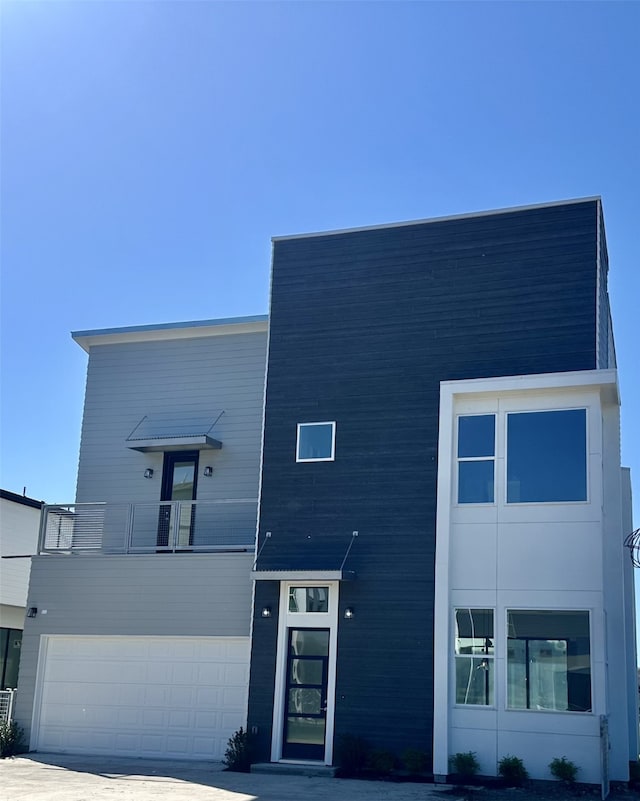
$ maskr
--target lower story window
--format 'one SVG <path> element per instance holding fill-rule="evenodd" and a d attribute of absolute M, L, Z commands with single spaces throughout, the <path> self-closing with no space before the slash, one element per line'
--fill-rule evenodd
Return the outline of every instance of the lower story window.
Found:
<path fill-rule="evenodd" d="M 494 704 L 494 620 L 493 609 L 484 609 L 458 608 L 455 613 L 455 704 L 462 704 L 490 706 Z"/>
<path fill-rule="evenodd" d="M 507 642 L 507 706 L 512 709 L 522 709 L 587 712 L 592 710 L 589 620 L 589 612 L 583 611 L 509 610 L 507 614 L 508 621 Z"/>

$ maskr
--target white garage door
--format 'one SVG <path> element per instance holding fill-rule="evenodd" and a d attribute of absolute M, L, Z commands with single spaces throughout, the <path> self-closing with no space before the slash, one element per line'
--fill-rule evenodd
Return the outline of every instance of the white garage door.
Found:
<path fill-rule="evenodd" d="M 177 758 L 222 759 L 230 735 L 245 723 L 249 666 L 249 638 L 103 637 L 50 637 L 42 640 L 40 688 L 41 696 L 39 720 L 35 719 L 37 737 L 32 746 L 41 751 Z"/>

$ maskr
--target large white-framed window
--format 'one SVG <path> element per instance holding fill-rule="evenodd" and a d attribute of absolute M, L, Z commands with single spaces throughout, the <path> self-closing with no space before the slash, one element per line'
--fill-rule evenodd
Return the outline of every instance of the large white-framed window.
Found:
<path fill-rule="evenodd" d="M 494 633 L 494 609 L 476 608 L 459 607 L 454 610 L 454 635 L 455 705 L 494 706 L 494 686 L 495 682 L 494 669 L 495 640 Z"/>
<path fill-rule="evenodd" d="M 511 609 L 507 612 L 507 705 L 508 709 L 565 712 L 592 712 L 592 703 L 590 645 L 590 618 L 588 610 L 551 610 Z"/>
<path fill-rule="evenodd" d="M 296 462 L 335 461 L 336 421 L 297 423 L 296 452 Z"/>
<path fill-rule="evenodd" d="M 476 414 L 474 415 L 460 415 L 457 419 L 456 445 L 457 451 L 457 504 L 494 504 L 495 496 L 496 414 Z"/>
<path fill-rule="evenodd" d="M 588 501 L 587 460 L 587 408 L 563 409 L 506 412 L 506 504 L 529 503 L 582 502 Z"/>

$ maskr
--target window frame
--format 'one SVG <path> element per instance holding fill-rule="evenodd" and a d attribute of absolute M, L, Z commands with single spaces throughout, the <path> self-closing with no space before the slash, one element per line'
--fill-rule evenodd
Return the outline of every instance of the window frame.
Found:
<path fill-rule="evenodd" d="M 574 715 L 595 715 L 594 684 L 594 670 L 593 653 L 594 649 L 593 610 L 588 608 L 557 608 L 523 607 L 505 606 L 504 611 L 504 687 L 505 691 L 504 700 L 504 711 L 511 713 L 532 713 Z M 513 638 L 509 636 L 509 627 L 510 613 L 527 613 L 532 614 L 541 612 L 566 614 L 571 613 L 581 613 L 587 615 L 588 640 L 589 648 L 589 680 L 590 710 L 542 708 L 533 708 L 529 705 L 521 707 L 509 705 L 509 641 L 523 641 L 539 639 L 546 639 L 553 641 L 548 638 L 519 637 Z M 527 664 L 525 686 L 529 676 L 529 667 Z M 527 704 L 530 704 L 529 690 L 526 686 L 527 698 Z M 567 690 L 567 705 L 569 702 L 569 694 Z M 554 639 L 563 639 L 567 641 L 568 637 Z M 570 671 L 566 673 L 567 677 Z"/>
<path fill-rule="evenodd" d="M 453 704 L 456 708 L 469 709 L 467 708 L 497 710 L 496 689 L 496 650 L 497 646 L 496 623 L 497 614 L 495 607 L 483 606 L 465 606 L 457 605 L 452 607 L 452 646 L 451 650 L 452 660 L 452 682 Z M 490 612 L 492 616 L 493 644 L 493 653 L 475 654 L 460 654 L 456 652 L 456 620 L 458 611 L 475 611 Z M 457 697 L 457 663 L 458 659 L 471 660 L 486 660 L 493 665 L 493 670 L 489 671 L 491 686 L 488 691 L 489 697 L 493 700 L 484 704 L 458 702 Z"/>
<path fill-rule="evenodd" d="M 558 407 L 550 408 L 546 406 L 539 408 L 517 409 L 507 409 L 502 412 L 503 420 L 502 424 L 503 430 L 504 453 L 503 486 L 503 502 L 505 507 L 567 505 L 582 505 L 590 503 L 590 466 L 589 462 L 590 448 L 589 444 L 590 408 L 586 405 Z M 581 500 L 541 500 L 509 501 L 509 437 L 508 424 L 510 415 L 521 415 L 562 412 L 566 411 L 584 411 L 585 435 L 585 498 Z"/>
<path fill-rule="evenodd" d="M 297 423 L 296 436 L 296 463 L 323 462 L 335 461 L 336 424 L 336 421 L 312 421 L 314 422 Z M 313 426 L 331 426 L 331 451 L 329 456 L 322 457 L 300 458 L 300 433 L 303 428 L 311 427 Z"/>
<path fill-rule="evenodd" d="M 470 413 L 459 413 L 455 414 L 454 441 L 455 469 L 455 505 L 464 508 L 478 506 L 487 507 L 497 505 L 497 480 L 498 454 L 497 450 L 498 442 L 498 423 L 499 413 L 495 411 L 479 411 Z M 472 417 L 492 417 L 494 422 L 494 433 L 493 456 L 459 457 L 460 419 Z M 460 466 L 462 462 L 466 463 L 475 462 L 491 462 L 493 466 L 493 496 L 491 501 L 477 501 L 465 502 L 460 500 Z"/>

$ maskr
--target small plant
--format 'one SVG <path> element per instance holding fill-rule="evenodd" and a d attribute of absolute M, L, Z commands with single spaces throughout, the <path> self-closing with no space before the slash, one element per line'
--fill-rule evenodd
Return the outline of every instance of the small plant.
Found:
<path fill-rule="evenodd" d="M 14 721 L 7 723 L 0 723 L 0 758 L 4 758 L 25 752 L 27 748 L 24 738 L 24 733 L 22 728 Z"/>
<path fill-rule="evenodd" d="M 551 773 L 555 778 L 568 784 L 574 784 L 576 780 L 578 769 L 577 765 L 563 756 L 560 758 L 554 758 L 549 764 L 549 768 Z"/>
<path fill-rule="evenodd" d="M 252 759 L 252 738 L 249 732 L 240 727 L 229 739 L 223 762 L 229 771 L 249 773 Z"/>
<path fill-rule="evenodd" d="M 461 779 L 466 780 L 476 775 L 480 766 L 475 752 L 470 751 L 468 752 L 459 752 L 451 756 L 450 761 L 450 767 L 455 774 Z"/>
<path fill-rule="evenodd" d="M 415 749 L 406 749 L 402 755 L 402 761 L 405 768 L 410 774 L 415 775 L 426 772 L 429 766 L 429 758 L 426 752 Z"/>
<path fill-rule="evenodd" d="M 500 776 L 502 776 L 509 785 L 518 787 L 523 785 L 524 781 L 528 778 L 528 773 L 523 762 L 520 758 L 514 756 L 506 755 L 498 762 L 498 771 Z"/>
<path fill-rule="evenodd" d="M 364 772 L 368 764 L 371 752 L 371 748 L 368 742 L 364 739 L 358 736 L 346 734 L 340 737 L 337 743 L 336 752 L 336 757 L 339 768 L 339 775 L 344 776 L 359 776 Z"/>
<path fill-rule="evenodd" d="M 372 771 L 377 774 L 386 775 L 390 774 L 394 769 L 396 761 L 394 754 L 389 751 L 382 749 L 376 749 L 371 752 L 369 759 L 369 766 Z"/>

